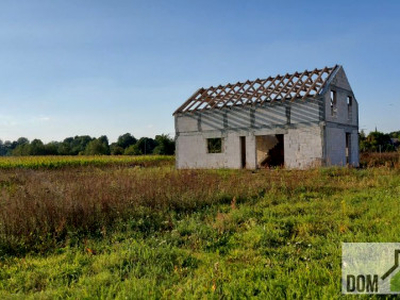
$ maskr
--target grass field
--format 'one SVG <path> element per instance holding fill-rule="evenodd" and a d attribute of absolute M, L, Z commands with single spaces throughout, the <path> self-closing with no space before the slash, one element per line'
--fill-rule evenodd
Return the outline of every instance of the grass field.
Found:
<path fill-rule="evenodd" d="M 5 157 L 0 157 L 0 170 L 15 169 L 61 169 L 65 168 L 89 166 L 96 167 L 104 167 L 117 166 L 124 167 L 141 166 L 145 167 L 154 166 L 159 166 L 165 164 L 170 165 L 174 160 L 174 156 L 165 156 L 154 155 L 150 156 L 27 156 Z"/>
<path fill-rule="evenodd" d="M 114 298 L 143 299 L 208 298 L 223 299 L 257 297 L 261 299 L 329 299 L 341 297 L 341 242 L 399 242 L 400 228 L 400 169 L 398 163 L 365 169 L 325 168 L 302 171 L 277 169 L 252 171 L 240 170 L 214 170 L 178 171 L 173 168 L 171 157 L 152 164 L 131 163 L 95 165 L 68 167 L 6 167 L 0 173 L 0 298 Z"/>

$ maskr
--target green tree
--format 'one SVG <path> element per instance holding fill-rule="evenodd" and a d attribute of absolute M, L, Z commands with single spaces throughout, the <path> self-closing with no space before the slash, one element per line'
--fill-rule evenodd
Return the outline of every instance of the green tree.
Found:
<path fill-rule="evenodd" d="M 1 139 L 0 142 L 0 156 L 4 156 L 7 155 L 8 150 L 5 144 Z"/>
<path fill-rule="evenodd" d="M 72 137 L 67 137 L 69 138 L 65 138 L 61 144 L 59 145 L 58 150 L 58 154 L 63 155 L 72 155 L 72 150 L 71 152 L 72 147 L 72 145 L 71 147 L 74 138 Z"/>
<path fill-rule="evenodd" d="M 28 155 L 33 155 L 35 156 L 40 155 L 44 155 L 46 154 L 45 147 L 43 143 L 40 139 L 34 139 L 30 144 L 28 150 Z"/>
<path fill-rule="evenodd" d="M 146 155 L 148 154 L 152 154 L 154 149 L 157 145 L 155 140 L 151 138 L 145 137 L 143 137 L 139 139 L 136 144 L 141 153 L 142 154 Z"/>
<path fill-rule="evenodd" d="M 153 149 L 153 154 L 164 155 L 173 155 L 175 151 L 175 144 L 174 140 L 169 137 L 168 135 L 162 134 L 160 135 L 156 135 L 155 139 L 157 146 Z"/>
<path fill-rule="evenodd" d="M 137 143 L 137 139 L 132 135 L 129 132 L 118 137 L 117 144 L 116 142 L 117 146 L 118 146 L 124 149 L 125 149 L 128 147 Z"/>
<path fill-rule="evenodd" d="M 3 144 L 3 151 L 4 151 L 2 155 L 6 155 L 7 156 L 12 155 L 12 149 L 13 151 L 12 145 L 13 143 L 12 142 L 7 140 Z"/>
<path fill-rule="evenodd" d="M 19 137 L 21 138 L 18 138 L 17 142 L 16 140 L 17 145 L 29 144 L 29 140 L 28 139 L 24 137 Z"/>
<path fill-rule="evenodd" d="M 28 156 L 30 152 L 30 145 L 28 144 L 23 144 L 16 146 L 12 151 L 12 155 L 15 156 Z"/>
<path fill-rule="evenodd" d="M 58 151 L 59 154 L 64 155 L 75 155 L 82 154 L 84 153 L 87 146 L 94 138 L 91 137 L 87 135 L 83 135 L 85 136 L 80 136 L 70 137 L 66 138 L 59 146 Z"/>
<path fill-rule="evenodd" d="M 124 150 L 124 155 L 141 155 L 143 154 L 139 148 L 137 144 L 130 146 Z"/>
<path fill-rule="evenodd" d="M 71 154 L 74 155 L 83 154 L 87 146 L 90 142 L 94 140 L 95 139 L 87 135 L 83 135 L 85 136 L 75 136 L 70 146 L 71 146 Z M 108 139 L 107 141 L 107 146 L 108 144 Z"/>
<path fill-rule="evenodd" d="M 53 141 L 44 145 L 45 153 L 45 155 L 58 155 L 59 153 L 59 149 L 61 145 L 61 143 L 59 142 Z"/>
<path fill-rule="evenodd" d="M 391 136 L 389 137 L 396 138 L 400 139 L 400 131 L 395 131 L 388 134 Z"/>
<path fill-rule="evenodd" d="M 363 152 L 367 151 L 368 147 L 368 145 L 366 141 L 366 135 L 364 131 L 365 130 L 361 130 L 361 132 L 359 134 L 359 148 L 361 152 Z"/>
<path fill-rule="evenodd" d="M 112 143 L 110 146 L 110 151 L 111 155 L 120 155 L 124 154 L 124 148 L 121 147 L 116 144 L 118 143 Z"/>
<path fill-rule="evenodd" d="M 395 149 L 393 145 L 392 144 L 390 135 L 377 131 L 370 132 L 367 137 L 363 131 L 360 134 L 360 149 L 361 151 L 370 152 L 376 152 L 380 151 L 385 152 L 394 151 Z"/>
<path fill-rule="evenodd" d="M 108 142 L 108 138 L 106 136 L 102 136 L 97 139 L 92 140 L 88 143 L 84 152 L 84 154 L 89 155 L 108 155 L 110 154 L 110 150 Z"/>
<path fill-rule="evenodd" d="M 29 145 L 29 141 L 28 139 L 24 137 L 20 137 L 18 140 L 13 142 L 11 146 L 12 150 L 12 155 L 19 156 L 25 156 L 29 155 L 29 149 L 30 149 Z"/>

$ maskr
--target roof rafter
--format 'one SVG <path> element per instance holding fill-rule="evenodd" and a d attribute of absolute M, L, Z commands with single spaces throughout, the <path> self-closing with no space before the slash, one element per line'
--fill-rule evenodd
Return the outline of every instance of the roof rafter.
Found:
<path fill-rule="evenodd" d="M 257 79 L 252 81 L 238 82 L 233 84 L 221 85 L 216 87 L 200 88 L 173 113 L 180 113 L 202 111 L 211 109 L 250 105 L 261 105 L 265 103 L 271 103 L 279 101 L 294 101 L 298 99 L 314 98 L 319 95 L 331 75 L 338 66 L 331 67 L 325 67 L 321 69 L 315 69 L 311 71 L 297 72 L 291 74 L 279 75 L 272 77 L 271 76 L 265 79 Z"/>

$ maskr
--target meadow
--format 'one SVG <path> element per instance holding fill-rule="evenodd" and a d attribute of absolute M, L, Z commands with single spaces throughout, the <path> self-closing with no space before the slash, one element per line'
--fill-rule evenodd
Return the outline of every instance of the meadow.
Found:
<path fill-rule="evenodd" d="M 59 169 L 75 167 L 83 167 L 87 166 L 94 167 L 110 167 L 114 166 L 127 167 L 139 166 L 143 167 L 158 166 L 166 164 L 170 165 L 175 161 L 173 156 L 152 155 L 150 156 L 20 156 L 0 157 L 0 170 L 21 169 Z"/>
<path fill-rule="evenodd" d="M 79 163 L 70 158 L 24 158 L 20 161 L 7 158 L 0 162 L 0 298 L 30 298 L 39 299 L 90 298 L 165 299 L 187 298 L 236 299 L 253 297 L 261 299 L 324 299 L 341 298 L 341 242 L 399 242 L 400 228 L 400 166 L 398 153 L 388 157 L 372 155 L 363 158 L 362 169 L 342 168 L 321 168 L 304 171 L 279 169 L 245 170 L 174 170 L 172 157 L 78 157 Z"/>

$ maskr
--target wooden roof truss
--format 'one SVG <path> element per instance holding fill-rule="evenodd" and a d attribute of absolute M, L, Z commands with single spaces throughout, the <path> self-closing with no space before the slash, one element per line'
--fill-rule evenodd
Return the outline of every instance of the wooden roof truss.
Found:
<path fill-rule="evenodd" d="M 179 113 L 202 111 L 212 109 L 238 106 L 263 104 L 278 101 L 292 101 L 299 99 L 314 98 L 318 96 L 327 81 L 337 66 L 330 68 L 326 67 L 321 69 L 307 70 L 301 73 L 297 72 L 291 74 L 279 75 L 265 79 L 257 79 L 253 81 L 238 82 L 234 84 L 220 85 L 216 87 L 202 88 L 198 90 L 181 106 L 176 110 L 174 114 Z"/>

